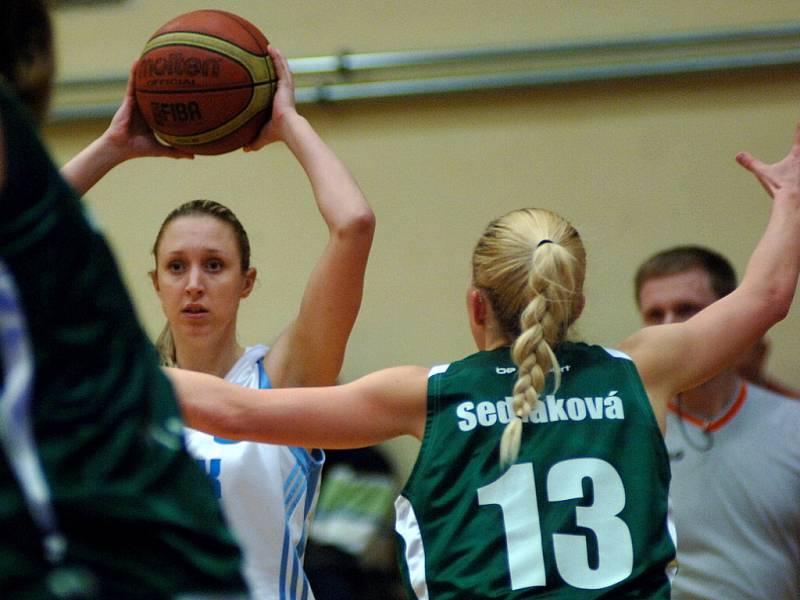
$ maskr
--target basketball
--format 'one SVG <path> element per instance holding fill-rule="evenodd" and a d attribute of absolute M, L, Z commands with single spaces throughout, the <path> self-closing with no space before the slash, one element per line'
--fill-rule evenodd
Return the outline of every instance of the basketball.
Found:
<path fill-rule="evenodd" d="M 272 101 L 277 85 L 275 70 L 267 51 L 268 40 L 260 30 L 247 20 L 228 12 L 217 10 L 197 10 L 176 17 L 157 30 L 144 47 L 134 78 L 136 101 L 145 121 L 161 141 L 171 146 L 197 154 L 214 155 L 238 149 L 252 141 L 271 115 Z"/>

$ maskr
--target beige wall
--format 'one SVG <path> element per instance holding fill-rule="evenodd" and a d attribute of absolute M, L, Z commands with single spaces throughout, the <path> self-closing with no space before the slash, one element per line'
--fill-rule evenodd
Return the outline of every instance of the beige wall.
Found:
<path fill-rule="evenodd" d="M 462 306 L 470 249 L 487 220 L 525 204 L 551 207 L 571 219 L 581 232 L 589 252 L 588 305 L 578 331 L 590 341 L 612 345 L 638 327 L 630 278 L 641 258 L 674 243 L 705 243 L 729 256 L 741 274 L 768 216 L 769 202 L 760 187 L 732 158 L 744 148 L 770 161 L 782 157 L 790 144 L 793 124 L 800 116 L 800 78 L 788 68 L 613 82 L 301 107 L 302 111 L 356 175 L 377 214 L 378 228 L 369 268 L 363 308 L 352 337 L 343 374 L 347 380 L 384 366 L 406 363 L 430 364 L 448 361 L 473 350 Z M 154 336 L 164 321 L 146 275 L 151 266 L 150 245 L 163 216 L 178 203 L 196 197 L 213 197 L 233 207 L 248 228 L 261 278 L 255 294 L 245 302 L 239 326 L 242 343 L 269 341 L 294 313 L 307 276 L 326 237 L 303 173 L 282 145 L 254 154 L 235 154 L 184 161 L 145 159 L 123 165 L 92 190 L 87 199 L 112 240 L 144 325 Z M 608 1 L 426 2 L 269 2 L 245 0 L 215 3 L 252 20 L 291 58 L 333 54 L 345 47 L 355 52 L 447 48 L 667 32 L 787 21 L 798 17 L 797 2 Z M 62 78 L 124 73 L 152 30 L 176 14 L 208 5 L 204 2 L 133 0 L 110 9 L 64 9 L 56 15 Z M 800 386 L 797 364 L 799 308 L 769 334 L 774 347 L 769 370 Z M 104 121 L 51 125 L 45 134 L 59 161 L 64 161 L 103 130 Z M 404 439 L 389 446 L 406 470 L 416 443 Z"/>

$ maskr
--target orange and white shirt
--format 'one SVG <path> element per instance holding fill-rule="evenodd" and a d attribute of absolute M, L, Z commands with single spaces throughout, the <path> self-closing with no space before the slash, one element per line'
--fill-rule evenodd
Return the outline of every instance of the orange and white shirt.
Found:
<path fill-rule="evenodd" d="M 758 386 L 743 382 L 722 414 L 709 421 L 704 421 L 680 411 L 674 403 L 668 412 L 666 440 L 672 473 L 670 492 L 676 529 L 679 570 L 673 582 L 672 600 L 735 598 L 739 600 L 796 600 L 800 595 L 800 401 L 781 396 Z"/>

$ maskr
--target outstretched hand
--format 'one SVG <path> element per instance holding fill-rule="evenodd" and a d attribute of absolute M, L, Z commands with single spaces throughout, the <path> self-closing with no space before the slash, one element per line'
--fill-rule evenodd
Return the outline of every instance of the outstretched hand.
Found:
<path fill-rule="evenodd" d="M 779 190 L 800 192 L 800 121 L 796 126 L 793 144 L 789 152 L 781 161 L 771 164 L 764 163 L 747 152 L 741 152 L 735 157 L 738 163 L 755 175 L 758 180 L 770 196 L 774 198 Z"/>
<path fill-rule="evenodd" d="M 284 139 L 283 128 L 287 116 L 296 114 L 295 89 L 292 74 L 289 67 L 288 61 L 278 49 L 269 44 L 268 52 L 273 62 L 278 80 L 277 87 L 273 100 L 271 117 L 254 140 L 243 148 L 246 152 L 258 150 L 270 143 Z"/>
<path fill-rule="evenodd" d="M 145 121 L 140 112 L 135 98 L 134 81 L 138 60 L 132 66 L 129 75 L 125 96 L 121 105 L 116 112 L 104 134 L 107 143 L 113 146 L 125 160 L 132 158 L 145 157 L 195 158 L 192 153 L 176 149 L 159 142 Z"/>

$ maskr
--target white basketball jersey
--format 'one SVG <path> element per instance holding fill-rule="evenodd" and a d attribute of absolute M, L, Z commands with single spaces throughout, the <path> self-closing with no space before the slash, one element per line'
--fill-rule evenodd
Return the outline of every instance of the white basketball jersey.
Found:
<path fill-rule="evenodd" d="M 259 600 L 314 600 L 303 568 L 303 560 L 309 527 L 318 495 L 324 452 L 315 449 L 311 454 L 303 448 L 226 440 L 189 428 L 185 428 L 187 449 L 197 460 L 211 480 L 231 529 L 238 539 L 244 555 L 244 573 L 252 598 Z M 268 347 L 259 345 L 248 348 L 226 376 L 225 380 L 250 388 L 267 388 L 271 387 L 262 363 Z"/>

